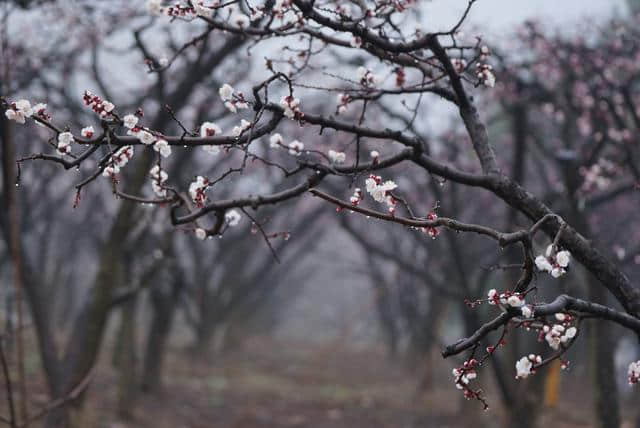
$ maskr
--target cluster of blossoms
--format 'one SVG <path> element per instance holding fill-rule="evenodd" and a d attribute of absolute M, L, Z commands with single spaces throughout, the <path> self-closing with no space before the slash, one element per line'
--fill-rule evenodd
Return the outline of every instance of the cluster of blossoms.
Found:
<path fill-rule="evenodd" d="M 288 144 L 289 150 L 289 154 L 297 156 L 301 156 L 303 149 L 304 151 L 304 144 L 297 140 L 295 140 Z"/>
<path fill-rule="evenodd" d="M 346 158 L 346 154 L 343 152 L 338 152 L 333 150 L 329 150 L 328 152 L 328 156 L 331 162 L 335 164 L 340 164 L 345 162 Z"/>
<path fill-rule="evenodd" d="M 69 132 L 63 132 L 58 135 L 57 142 L 57 153 L 61 155 L 70 154 L 71 152 L 71 145 L 74 141 L 73 135 Z"/>
<path fill-rule="evenodd" d="M 440 232 L 438 228 L 434 227 L 426 227 L 422 228 L 422 231 L 434 239 L 438 236 Z M 435 211 L 431 210 L 427 215 L 427 220 L 432 221 L 436 220 L 438 217 Z"/>
<path fill-rule="evenodd" d="M 289 151 L 289 154 L 296 156 L 300 156 L 304 149 L 304 144 L 297 140 L 295 140 L 289 143 L 288 146 L 285 145 L 283 137 L 278 132 L 270 136 L 270 148 L 277 148 L 288 147 Z"/>
<path fill-rule="evenodd" d="M 30 117 L 34 114 L 46 119 L 50 118 L 46 111 L 47 104 L 39 103 L 32 107 L 29 101 L 24 99 L 19 100 L 9 104 L 9 108 L 4 112 L 7 119 L 15 121 L 21 124 L 25 124 L 26 118 Z"/>
<path fill-rule="evenodd" d="M 552 277 L 557 278 L 565 274 L 570 260 L 570 253 L 565 250 L 555 252 L 554 245 L 549 245 L 544 256 L 542 255 L 537 256 L 535 260 L 535 264 L 540 271 L 545 271 L 550 273 Z"/>
<path fill-rule="evenodd" d="M 112 113 L 112 112 L 115 107 L 111 102 L 102 99 L 98 96 L 93 94 L 89 91 L 85 91 L 83 95 L 83 101 L 86 106 L 91 107 L 93 111 L 102 117 L 105 117 Z"/>
<path fill-rule="evenodd" d="M 516 379 L 522 379 L 526 378 L 530 375 L 535 374 L 535 370 L 534 365 L 538 365 L 542 362 L 542 358 L 538 355 L 531 354 L 522 358 L 516 362 Z"/>
<path fill-rule="evenodd" d="M 477 377 L 477 373 L 475 369 L 478 363 L 477 360 L 473 358 L 469 360 L 464 362 L 462 367 L 452 369 L 452 372 L 457 389 L 464 389 L 469 382 Z"/>
<path fill-rule="evenodd" d="M 228 225 L 233 227 L 238 225 L 241 219 L 241 215 L 235 210 L 234 209 L 227 211 L 225 214 L 225 220 L 228 224 Z"/>
<path fill-rule="evenodd" d="M 133 156 L 133 146 L 123 146 L 115 153 L 111 157 L 108 164 L 103 171 L 103 176 L 113 178 L 119 173 L 121 168 L 124 167 Z"/>
<path fill-rule="evenodd" d="M 225 221 L 229 226 L 234 227 L 238 225 L 241 219 L 241 215 L 236 210 L 232 209 L 225 213 Z M 198 239 L 203 240 L 207 238 L 208 234 L 206 230 L 199 227 L 194 230 L 195 235 Z M 201 177 L 197 177 L 200 179 Z"/>
<path fill-rule="evenodd" d="M 128 128 L 127 134 L 134 136 L 144 145 L 152 145 L 153 149 L 158 152 L 165 158 L 171 155 L 171 148 L 166 140 L 157 137 L 147 130 L 142 127 L 138 126 L 138 118 L 136 115 L 128 114 L 123 119 L 123 123 L 126 128 Z"/>
<path fill-rule="evenodd" d="M 383 181 L 380 176 L 370 175 L 365 182 L 367 192 L 373 197 L 373 199 L 380 203 L 387 203 L 389 210 L 392 214 L 395 212 L 396 200 L 390 193 L 393 190 L 397 188 L 397 184 L 391 180 Z"/>
<path fill-rule="evenodd" d="M 290 95 L 282 97 L 280 101 L 280 105 L 284 110 L 284 115 L 289 118 L 292 119 L 296 117 L 300 117 L 302 114 L 299 108 L 300 100 Z"/>
<path fill-rule="evenodd" d="M 222 130 L 217 124 L 210 122 L 204 122 L 200 128 L 200 137 L 205 138 L 211 137 L 222 134 Z M 219 154 L 220 150 L 218 146 L 214 145 L 205 145 L 202 146 L 205 151 L 213 155 Z"/>
<path fill-rule="evenodd" d="M 640 382 L 640 360 L 638 360 L 638 361 L 630 363 L 629 367 L 628 368 L 628 376 L 629 384 L 631 385 L 636 384 Z"/>
<path fill-rule="evenodd" d="M 507 307 L 519 308 L 525 318 L 531 318 L 533 311 L 526 303 L 524 294 L 510 291 L 506 291 L 503 293 L 498 293 L 495 288 L 488 291 L 487 297 L 489 305 L 495 305 Z"/>
<path fill-rule="evenodd" d="M 275 148 L 284 147 L 284 142 L 283 138 L 280 133 L 276 133 L 272 135 L 271 135 L 269 140 L 270 142 L 270 146 L 271 148 Z"/>
<path fill-rule="evenodd" d="M 588 167 L 581 167 L 579 171 L 584 180 L 581 186 L 581 191 L 586 192 L 597 190 L 602 190 L 607 188 L 611 182 L 611 178 L 617 174 L 618 170 L 613 162 L 603 158 L 600 158 L 598 162 Z"/>
<path fill-rule="evenodd" d="M 366 87 L 375 87 L 379 80 L 377 76 L 370 71 L 370 70 L 362 66 L 357 69 L 356 75 L 358 80 L 360 84 Z"/>
<path fill-rule="evenodd" d="M 370 157 L 372 158 L 372 162 L 375 166 L 378 163 L 380 155 L 379 152 L 378 152 L 374 150 L 370 152 Z"/>
<path fill-rule="evenodd" d="M 490 87 L 494 87 L 496 81 L 495 76 L 492 71 L 492 67 L 487 64 L 478 63 L 476 66 L 476 75 L 480 82 L 486 86 Z"/>
<path fill-rule="evenodd" d="M 362 201 L 363 197 L 363 196 L 362 192 L 360 188 L 355 188 L 354 193 L 350 198 L 350 201 L 352 205 L 356 206 Z"/>
<path fill-rule="evenodd" d="M 168 178 L 168 174 L 158 165 L 155 165 L 150 171 L 150 176 L 152 179 L 151 186 L 152 184 L 152 189 L 155 195 L 162 198 L 166 197 L 167 193 L 167 190 L 163 188 L 163 184 L 165 183 Z"/>
<path fill-rule="evenodd" d="M 351 101 L 351 97 L 348 94 L 340 93 L 337 96 L 337 103 L 338 103 L 337 107 L 336 114 L 340 114 L 346 112 L 348 105 Z"/>
<path fill-rule="evenodd" d="M 251 122 L 248 121 L 242 118 L 240 126 L 235 126 L 232 130 L 231 135 L 235 137 L 239 137 L 242 133 L 251 127 Z"/>
<path fill-rule="evenodd" d="M 230 85 L 225 83 L 222 87 L 219 88 L 219 95 L 223 102 L 226 108 L 233 113 L 237 113 L 239 109 L 248 109 L 248 104 L 244 97 L 242 93 L 237 91 Z"/>
<path fill-rule="evenodd" d="M 570 324 L 573 319 L 570 315 L 562 313 L 556 313 L 555 318 L 560 322 L 550 327 L 549 325 L 544 325 L 539 335 L 544 335 L 544 339 L 553 350 L 558 350 L 561 345 L 565 344 L 576 336 L 577 332 L 577 328 L 573 326 L 569 327 Z"/>
<path fill-rule="evenodd" d="M 197 176 L 196 181 L 192 182 L 189 187 L 189 193 L 193 201 L 197 207 L 201 208 L 206 204 L 207 197 L 205 192 L 209 185 L 209 180 L 206 178 L 201 176 Z"/>
<path fill-rule="evenodd" d="M 95 133 L 95 131 L 93 127 L 92 126 L 88 126 L 81 129 L 81 136 L 85 138 L 92 138 Z"/>

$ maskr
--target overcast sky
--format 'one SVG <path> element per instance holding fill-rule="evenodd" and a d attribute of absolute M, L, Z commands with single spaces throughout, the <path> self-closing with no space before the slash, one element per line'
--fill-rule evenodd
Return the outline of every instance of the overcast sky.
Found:
<path fill-rule="evenodd" d="M 597 16 L 610 16 L 616 8 L 620 13 L 626 11 L 626 4 L 624 0 L 477 0 L 470 15 L 470 22 L 485 28 L 489 26 L 492 32 L 502 31 L 529 18 L 538 18 L 550 24 L 573 23 L 578 22 L 586 16 L 592 17 Z M 467 0 L 433 0 L 425 4 L 425 9 L 432 11 L 438 27 L 448 28 L 459 19 L 468 2 Z"/>

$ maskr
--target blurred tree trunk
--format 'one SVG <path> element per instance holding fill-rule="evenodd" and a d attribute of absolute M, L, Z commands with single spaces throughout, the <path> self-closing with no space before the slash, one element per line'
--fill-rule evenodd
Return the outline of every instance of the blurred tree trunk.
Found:
<path fill-rule="evenodd" d="M 162 376 L 168 338 L 172 325 L 182 285 L 181 279 L 175 277 L 169 290 L 164 287 L 152 287 L 150 294 L 150 298 L 152 314 L 152 318 L 150 328 L 147 339 L 144 360 L 141 387 L 143 391 L 152 393 L 160 390 L 162 386 Z"/>
<path fill-rule="evenodd" d="M 137 371 L 136 330 L 137 296 L 134 296 L 123 304 L 121 310 L 121 317 L 118 338 L 119 346 L 116 347 L 118 353 L 116 357 L 118 373 L 117 396 L 117 413 L 119 418 L 126 421 L 132 420 L 134 407 L 137 396 Z"/>
<path fill-rule="evenodd" d="M 595 427 L 604 428 L 615 428 L 620 426 L 620 419 L 614 357 L 615 353 L 616 343 L 612 325 L 604 322 L 593 322 L 589 327 L 589 333 L 590 361 L 593 386 L 592 388 L 596 418 Z M 596 279 L 589 275 L 589 300 L 605 304 L 607 300 L 607 291 Z"/>

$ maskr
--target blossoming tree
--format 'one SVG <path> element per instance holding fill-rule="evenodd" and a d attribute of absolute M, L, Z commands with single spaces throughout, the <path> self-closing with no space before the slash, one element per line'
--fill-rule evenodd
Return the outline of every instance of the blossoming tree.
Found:
<path fill-rule="evenodd" d="M 474 98 L 503 84 L 493 70 L 491 49 L 479 38 L 469 41 L 459 33 L 476 0 L 470 0 L 454 27 L 441 31 L 421 29 L 420 4 L 411 0 L 383 0 L 355 3 L 311 0 L 239 1 L 188 1 L 173 3 L 151 0 L 146 4 L 149 14 L 176 27 L 196 27 L 199 32 L 168 57 L 157 57 L 148 51 L 145 72 L 163 78 L 181 58 L 207 46 L 215 36 L 224 37 L 233 48 L 245 44 L 246 57 L 241 65 L 253 67 L 243 83 L 222 82 L 214 93 L 204 94 L 208 101 L 223 107 L 238 119 L 222 126 L 204 112 L 199 121 L 186 124 L 173 110 L 172 102 L 182 103 L 179 86 L 151 122 L 142 108 L 120 106 L 117 99 L 88 91 L 78 95 L 95 115 L 95 122 L 74 130 L 56 120 L 56 113 L 41 102 L 19 98 L 2 100 L 6 119 L 22 125 L 34 123 L 47 129 L 50 148 L 17 161 L 51 161 L 68 170 L 92 163 L 92 168 L 76 187 L 76 203 L 100 180 L 107 181 L 114 195 L 130 204 L 154 205 L 169 212 L 170 224 L 201 240 L 223 235 L 242 221 L 249 221 L 270 249 L 287 234 L 272 230 L 262 213 L 265 206 L 277 206 L 295 198 L 315 197 L 342 214 L 349 212 L 404 228 L 426 240 L 437 239 L 443 231 L 478 235 L 495 244 L 495 248 L 518 248 L 517 277 L 505 290 L 490 289 L 484 296 L 467 296 L 471 307 L 484 303 L 496 307 L 496 317 L 478 325 L 473 333 L 443 349 L 443 357 L 465 354 L 464 362 L 453 370 L 454 385 L 467 397 L 488 406 L 481 390 L 472 386 L 481 367 L 504 346 L 506 336 L 519 329 L 535 331 L 550 349 L 543 355 L 528 353 L 513 362 L 515 378 L 525 379 L 564 354 L 578 338 L 584 320 L 612 321 L 640 335 L 640 290 L 621 268 L 594 245 L 583 229 L 545 203 L 537 188 L 528 189 L 505 171 Z M 428 188 L 413 185 L 424 177 L 443 185 L 442 199 L 446 199 L 446 186 L 459 185 L 491 196 L 492 201 L 525 216 L 528 225 L 503 231 L 489 220 L 470 223 L 447 217 L 428 195 Z M 536 298 L 536 277 L 562 278 L 579 262 L 615 297 L 620 308 L 562 293 L 547 302 Z M 424 117 L 429 102 L 455 112 L 466 134 L 456 142 L 456 150 L 472 149 L 474 162 L 454 162 L 439 154 L 441 143 L 425 131 Z M 194 163 L 191 181 L 178 180 L 167 172 L 176 153 L 195 150 L 201 163 Z M 265 170 L 280 176 L 281 182 L 263 189 L 234 186 L 230 192 L 220 191 L 244 175 Z M 635 110 L 616 110 L 614 101 L 612 116 L 624 122 L 634 119 Z M 640 379 L 639 361 L 628 365 L 628 381 L 634 385 Z M 590 182 L 600 182 L 592 161 L 582 170 Z M 227 169 L 210 176 L 202 163 L 229 165 Z M 181 130 L 171 135 L 163 130 L 169 121 Z M 125 223 L 132 211 L 118 214 L 118 224 Z M 195 62 L 193 73 L 206 71 L 200 62 Z M 609 135 L 613 140 L 626 138 L 623 131 Z M 259 49 L 265 58 L 254 59 Z M 152 192 L 143 193 L 145 183 Z M 615 73 L 606 79 L 615 82 Z"/>

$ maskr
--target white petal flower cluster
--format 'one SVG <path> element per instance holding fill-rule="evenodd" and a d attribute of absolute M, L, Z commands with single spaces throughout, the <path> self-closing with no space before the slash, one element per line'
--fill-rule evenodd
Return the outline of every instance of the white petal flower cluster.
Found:
<path fill-rule="evenodd" d="M 346 154 L 343 152 L 337 152 L 333 150 L 329 150 L 328 155 L 329 158 L 332 163 L 339 164 L 344 163 L 346 159 Z"/>
<path fill-rule="evenodd" d="M 350 198 L 350 201 L 352 205 L 357 206 L 363 198 L 362 192 L 360 188 L 355 188 L 354 193 Z"/>
<path fill-rule="evenodd" d="M 545 339 L 551 348 L 555 350 L 558 350 L 561 344 L 564 344 L 575 337 L 577 333 L 577 327 L 571 327 L 567 328 L 560 324 L 554 324 L 551 328 L 547 325 L 543 326 L 543 331 L 545 334 Z"/>
<path fill-rule="evenodd" d="M 297 140 L 295 140 L 288 144 L 289 150 L 289 154 L 297 156 L 301 155 L 304 149 L 304 144 Z"/>
<path fill-rule="evenodd" d="M 340 93 L 337 96 L 337 101 L 338 105 L 337 110 L 337 114 L 341 114 L 347 111 L 349 103 L 350 103 L 352 99 L 351 98 L 348 94 Z"/>
<path fill-rule="evenodd" d="M 132 114 L 129 114 L 124 116 L 123 121 L 124 126 L 129 129 L 133 129 L 137 125 L 138 121 L 138 117 Z"/>
<path fill-rule="evenodd" d="M 93 94 L 89 91 L 85 91 L 83 95 L 83 101 L 85 105 L 90 107 L 98 114 L 102 117 L 108 116 L 114 110 L 115 106 L 111 102 L 102 99 L 98 96 Z"/>
<path fill-rule="evenodd" d="M 379 82 L 379 78 L 368 69 L 362 66 L 357 69 L 356 73 L 357 79 L 361 85 L 368 87 L 375 87 Z"/>
<path fill-rule="evenodd" d="M 167 190 L 162 186 L 168 178 L 166 171 L 162 170 L 159 165 L 155 165 L 150 171 L 150 176 L 152 179 L 151 186 L 152 184 L 152 189 L 155 195 L 161 198 L 167 197 Z"/>
<path fill-rule="evenodd" d="M 636 384 L 640 382 L 640 360 L 638 360 L 638 361 L 630 363 L 629 367 L 628 368 L 628 372 L 629 384 L 631 385 Z"/>
<path fill-rule="evenodd" d="M 478 63 L 476 67 L 476 75 L 480 82 L 486 86 L 494 88 L 496 80 L 495 76 L 492 71 L 491 65 Z"/>
<path fill-rule="evenodd" d="M 241 219 L 241 215 L 235 210 L 234 209 L 227 211 L 225 214 L 225 219 L 228 224 L 233 227 L 238 225 Z"/>
<path fill-rule="evenodd" d="M 224 103 L 224 105 L 230 112 L 237 113 L 237 109 L 248 109 L 248 104 L 245 100 L 243 94 L 240 92 L 236 92 L 234 88 L 226 82 L 223 86 L 219 88 L 219 95 Z M 234 94 L 236 95 L 234 98 Z"/>
<path fill-rule="evenodd" d="M 554 253 L 553 245 L 549 245 L 544 256 L 542 255 L 537 256 L 535 260 L 535 264 L 540 271 L 545 271 L 550 273 L 552 277 L 557 278 L 565 274 L 570 261 L 570 254 L 567 250 L 559 251 Z"/>
<path fill-rule="evenodd" d="M 365 182 L 367 192 L 373 197 L 373 199 L 380 203 L 387 202 L 390 197 L 388 193 L 397 188 L 397 184 L 393 180 L 388 180 L 383 182 L 380 176 L 371 175 Z"/>
<path fill-rule="evenodd" d="M 488 303 L 491 305 L 501 305 L 506 307 L 521 308 L 525 317 L 530 317 L 530 313 L 531 309 L 526 306 L 525 298 L 523 294 L 519 293 L 515 293 L 508 291 L 504 293 L 498 293 L 496 289 L 490 289 L 487 295 L 488 299 Z M 526 307 L 528 309 L 522 309 Z M 529 316 L 526 316 L 527 313 Z"/>
<path fill-rule="evenodd" d="M 102 174 L 103 176 L 112 178 L 119 173 L 121 168 L 124 167 L 133 156 L 134 151 L 132 146 L 123 146 L 115 153 L 112 156 L 107 167 L 104 169 Z"/>
<path fill-rule="evenodd" d="M 57 153 L 61 155 L 70 154 L 71 152 L 71 145 L 74 141 L 73 135 L 69 132 L 63 132 L 58 135 L 57 144 Z"/>
<path fill-rule="evenodd" d="M 161 156 L 165 158 L 169 157 L 171 154 L 171 148 L 167 141 L 163 139 L 159 139 L 154 143 L 153 148 L 154 150 L 160 153 Z"/>
<path fill-rule="evenodd" d="M 243 132 L 251 127 L 251 122 L 248 121 L 244 119 L 242 119 L 240 124 L 239 126 L 235 126 L 232 130 L 231 135 L 235 137 L 239 137 Z"/>
<path fill-rule="evenodd" d="M 92 126 L 88 126 L 81 129 L 81 136 L 85 138 L 91 138 L 95 133 L 95 131 L 93 127 Z"/>
<path fill-rule="evenodd" d="M 530 356 L 525 356 L 516 362 L 516 379 L 523 379 L 535 373 L 534 364 L 541 364 L 542 360 L 541 356 L 532 354 L 528 355 Z"/>
<path fill-rule="evenodd" d="M 200 228 L 196 228 L 195 230 L 195 234 L 198 239 L 202 240 L 206 239 L 207 235 L 207 233 L 204 229 Z"/>
<path fill-rule="evenodd" d="M 196 181 L 192 182 L 189 187 L 189 193 L 194 203 L 199 207 L 203 207 L 206 202 L 207 198 L 206 194 L 206 190 L 209 184 L 209 180 L 206 178 L 201 176 L 197 176 Z"/>
<path fill-rule="evenodd" d="M 286 96 L 283 96 L 280 101 L 280 105 L 284 110 L 284 115 L 292 120 L 297 115 L 301 114 L 299 107 L 300 103 L 300 100 L 290 95 Z"/>
<path fill-rule="evenodd" d="M 24 124 L 26 119 L 33 115 L 34 111 L 29 101 L 24 99 L 22 99 L 15 102 L 11 103 L 9 108 L 5 111 L 5 115 L 7 119 L 15 121 L 21 124 Z"/>
<path fill-rule="evenodd" d="M 200 128 L 200 136 L 203 138 L 211 137 L 222 134 L 222 130 L 217 124 L 210 122 L 204 122 Z M 205 145 L 201 147 L 207 152 L 213 155 L 219 154 L 220 150 L 217 145 Z"/>
<path fill-rule="evenodd" d="M 272 135 L 271 135 L 269 140 L 270 142 L 270 147 L 273 148 L 278 148 L 284 146 L 284 142 L 283 138 L 280 133 L 276 133 Z"/>
<path fill-rule="evenodd" d="M 477 372 L 474 370 L 462 370 L 458 368 L 454 368 L 452 371 L 452 375 L 454 376 L 454 381 L 456 385 L 456 388 L 461 389 L 465 386 L 469 384 L 469 382 L 477 377 Z"/>

